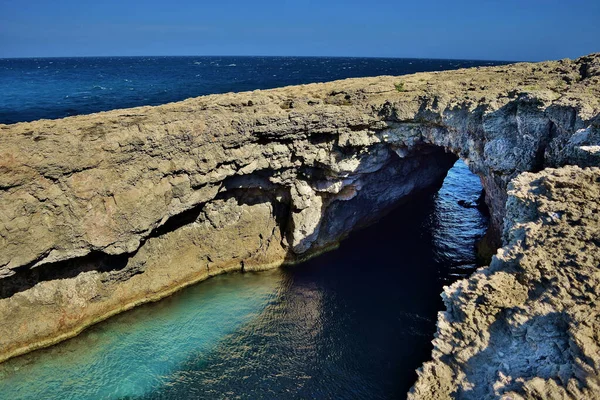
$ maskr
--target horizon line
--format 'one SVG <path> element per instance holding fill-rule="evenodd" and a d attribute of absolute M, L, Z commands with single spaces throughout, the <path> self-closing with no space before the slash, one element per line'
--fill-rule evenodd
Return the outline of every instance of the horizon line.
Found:
<path fill-rule="evenodd" d="M 185 57 L 189 58 L 194 57 L 223 57 L 252 58 L 256 57 L 273 58 L 353 58 L 362 59 L 366 58 L 373 59 L 399 59 L 422 60 L 435 60 L 458 61 L 477 61 L 500 62 L 510 63 L 529 62 L 537 62 L 550 61 L 555 59 L 531 61 L 500 59 L 455 58 L 433 57 L 418 57 L 396 56 L 350 56 L 336 55 L 332 56 L 320 55 L 192 55 L 182 54 L 180 55 L 94 55 L 72 56 L 28 56 L 0 57 L 0 60 L 29 59 L 56 59 L 79 58 L 152 58 Z"/>

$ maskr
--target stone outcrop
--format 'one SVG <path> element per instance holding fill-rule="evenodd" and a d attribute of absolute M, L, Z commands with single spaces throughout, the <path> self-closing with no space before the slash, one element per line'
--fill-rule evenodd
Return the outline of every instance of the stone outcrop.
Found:
<path fill-rule="evenodd" d="M 156 107 L 142 107 L 68 118 L 0 126 L 0 315 L 0 360 L 71 337 L 89 325 L 141 303 L 156 300 L 180 288 L 224 271 L 262 269 L 300 261 L 336 245 L 351 230 L 372 222 L 401 201 L 408 201 L 415 192 L 436 189 L 458 156 L 481 178 L 492 214 L 490 241 L 500 242 L 509 182 L 524 172 L 572 164 L 583 167 L 600 165 L 600 54 L 577 59 L 390 77 L 364 78 L 262 91 L 206 96 Z"/>

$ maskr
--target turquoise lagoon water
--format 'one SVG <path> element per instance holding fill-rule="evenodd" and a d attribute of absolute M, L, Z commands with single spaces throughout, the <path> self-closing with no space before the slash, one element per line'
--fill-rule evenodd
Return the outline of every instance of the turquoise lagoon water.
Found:
<path fill-rule="evenodd" d="M 185 361 L 210 351 L 229 335 L 241 326 L 256 317 L 276 296 L 280 287 L 282 277 L 279 271 L 259 274 L 234 274 L 217 277 L 155 304 L 146 305 L 115 317 L 108 322 L 94 327 L 78 337 L 64 343 L 0 365 L 0 399 L 116 399 L 141 396 L 178 378 L 178 370 Z"/>

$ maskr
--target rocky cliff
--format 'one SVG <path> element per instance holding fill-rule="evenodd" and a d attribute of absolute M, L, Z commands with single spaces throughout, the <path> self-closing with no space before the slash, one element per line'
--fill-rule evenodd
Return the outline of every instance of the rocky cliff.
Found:
<path fill-rule="evenodd" d="M 201 97 L 158 107 L 142 107 L 68 118 L 0 126 L 0 315 L 0 360 L 71 337 L 91 324 L 136 305 L 161 298 L 182 287 L 225 271 L 265 269 L 307 258 L 336 245 L 351 230 L 371 222 L 418 191 L 436 188 L 458 156 L 481 178 L 492 214 L 490 240 L 499 244 L 505 216 L 509 183 L 523 172 L 572 164 L 583 167 L 600 165 L 600 54 L 578 59 L 391 77 L 364 78 L 262 91 Z"/>

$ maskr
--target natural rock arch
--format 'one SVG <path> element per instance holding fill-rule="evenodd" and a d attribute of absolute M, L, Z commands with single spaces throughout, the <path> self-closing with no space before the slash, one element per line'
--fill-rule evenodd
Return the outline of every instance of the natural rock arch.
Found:
<path fill-rule="evenodd" d="M 71 337 L 89 325 L 134 306 L 163 297 L 180 288 L 225 271 L 263 269 L 301 260 L 337 244 L 351 229 L 373 221 L 388 209 L 416 192 L 438 186 L 457 156 L 463 159 L 481 178 L 492 214 L 492 237 L 499 238 L 505 213 L 508 183 L 522 172 L 572 164 L 584 167 L 600 165 L 600 55 L 593 55 L 575 60 L 419 74 L 409 76 L 366 78 L 243 93 L 206 96 L 157 107 L 141 107 L 62 119 L 0 126 L 0 275 L 3 279 L 0 313 L 7 318 L 0 328 L 0 360 Z"/>

